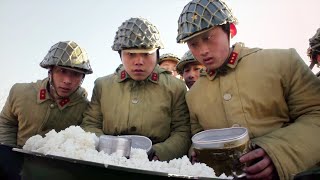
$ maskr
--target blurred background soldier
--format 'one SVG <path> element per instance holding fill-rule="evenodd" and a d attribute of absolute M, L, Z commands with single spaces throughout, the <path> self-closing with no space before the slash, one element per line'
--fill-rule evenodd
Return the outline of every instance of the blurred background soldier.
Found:
<path fill-rule="evenodd" d="M 319 68 L 320 60 L 320 28 L 319 28 L 316 33 L 313 37 L 309 39 L 309 46 L 308 51 L 307 53 L 311 60 L 310 69 L 312 69 L 316 63 Z M 319 79 L 320 77 L 320 72 L 316 73 L 316 75 Z"/>
<path fill-rule="evenodd" d="M 144 18 L 129 18 L 119 27 L 115 37 L 112 49 L 119 53 L 122 63 L 117 69 L 115 73 L 96 79 L 90 104 L 84 114 L 84 118 L 82 126 L 86 131 L 94 132 L 99 136 L 103 134 L 112 135 L 140 135 L 148 137 L 152 140 L 154 153 L 149 159 L 165 161 L 181 157 L 187 154 L 190 144 L 190 133 L 189 114 L 185 99 L 187 89 L 182 81 L 174 77 L 167 71 L 161 68 L 156 64 L 159 57 L 159 49 L 163 47 L 157 28 Z"/>
<path fill-rule="evenodd" d="M 170 53 L 165 53 L 167 54 L 162 54 L 160 57 L 158 62 L 159 66 L 167 70 L 168 71 L 170 71 L 174 77 L 180 78 L 179 75 L 176 70 L 176 66 L 179 61 L 180 60 L 178 56 L 175 55 Z"/>
<path fill-rule="evenodd" d="M 176 67 L 177 71 L 183 78 L 185 82 L 185 83 L 189 89 L 191 88 L 193 84 L 197 81 L 200 76 L 200 70 L 204 67 L 200 62 L 196 60 L 190 51 L 188 50 L 183 56 L 179 62 Z"/>

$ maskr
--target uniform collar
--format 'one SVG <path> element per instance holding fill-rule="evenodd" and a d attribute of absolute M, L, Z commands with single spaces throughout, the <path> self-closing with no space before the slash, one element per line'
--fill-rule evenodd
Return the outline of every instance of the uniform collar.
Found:
<path fill-rule="evenodd" d="M 127 79 L 133 79 L 130 76 L 125 70 L 122 64 L 116 69 L 116 72 L 115 73 L 118 77 L 118 83 L 123 82 Z M 148 76 L 147 80 L 152 82 L 156 84 L 158 84 L 159 80 L 159 77 L 160 73 L 164 72 L 165 70 L 160 69 L 158 65 L 156 65 L 156 66 L 151 74 Z"/>
<path fill-rule="evenodd" d="M 75 102 L 80 98 L 86 97 L 87 95 L 86 91 L 82 88 L 80 87 L 78 90 L 69 97 L 61 99 L 57 102 L 59 109 L 62 109 Z M 48 78 L 45 78 L 40 84 L 37 95 L 37 103 L 42 103 L 48 100 L 53 100 L 50 95 L 48 89 L 47 91 L 47 87 L 49 84 Z"/>

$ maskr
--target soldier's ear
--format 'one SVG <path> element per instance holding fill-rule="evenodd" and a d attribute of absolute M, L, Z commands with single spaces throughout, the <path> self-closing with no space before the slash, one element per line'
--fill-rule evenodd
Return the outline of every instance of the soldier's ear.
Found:
<path fill-rule="evenodd" d="M 230 23 L 230 35 L 232 39 L 237 33 L 237 29 L 234 23 Z"/>
<path fill-rule="evenodd" d="M 316 59 L 318 63 L 319 65 L 320 63 L 320 54 L 318 54 L 316 55 Z"/>

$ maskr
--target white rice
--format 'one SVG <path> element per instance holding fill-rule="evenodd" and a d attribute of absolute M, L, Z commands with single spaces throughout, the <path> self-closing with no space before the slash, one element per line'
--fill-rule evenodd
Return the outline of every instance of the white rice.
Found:
<path fill-rule="evenodd" d="M 149 161 L 147 154 L 145 150 L 132 148 L 130 155 L 130 160 L 117 154 L 117 152 L 110 155 L 107 154 L 102 151 L 98 152 L 96 149 L 99 139 L 94 133 L 86 132 L 79 126 L 71 126 L 63 130 L 58 133 L 54 130 L 52 130 L 46 134 L 44 138 L 42 136 L 38 135 L 33 136 L 28 139 L 23 147 L 24 150 L 33 151 L 47 155 L 47 154 L 88 161 L 100 163 L 107 165 L 112 165 L 147 170 L 167 173 L 170 174 L 185 176 L 204 177 L 208 177 L 217 178 L 216 174 L 215 176 L 214 170 L 203 163 L 199 163 L 191 164 L 187 156 L 183 156 L 182 158 L 170 160 L 169 162 L 157 161 Z M 232 179 L 233 177 L 222 174 L 219 178 L 228 179 Z"/>

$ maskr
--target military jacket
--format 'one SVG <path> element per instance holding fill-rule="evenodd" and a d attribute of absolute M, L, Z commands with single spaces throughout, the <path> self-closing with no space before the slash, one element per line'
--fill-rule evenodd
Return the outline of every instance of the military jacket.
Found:
<path fill-rule="evenodd" d="M 251 140 L 266 151 L 271 158 L 278 172 L 280 179 L 291 179 L 295 174 L 313 166 L 320 161 L 320 144 L 317 139 L 320 135 L 320 82 L 307 66 L 294 49 L 262 49 L 256 48 L 252 49 L 246 48 L 243 44 L 239 43 L 234 46 L 227 65 L 228 66 L 226 75 L 221 75 L 213 71 L 204 72 L 198 80 L 188 92 L 186 98 L 190 113 L 192 134 L 196 133 L 203 130 L 236 126 L 240 126 L 248 128 L 249 133 Z"/>
<path fill-rule="evenodd" d="M 87 131 L 93 132 L 99 135 L 105 134 L 110 135 L 142 135 L 150 138 L 153 143 L 153 148 L 160 160 L 168 160 L 180 157 L 186 154 L 190 145 L 190 131 L 189 114 L 185 99 L 186 87 L 182 81 L 172 76 L 157 65 L 149 77 L 143 81 L 135 81 L 129 76 L 121 65 L 114 74 L 98 78 L 95 83 L 91 101 L 87 109 L 84 114 L 84 119 L 81 126 Z"/>
<path fill-rule="evenodd" d="M 82 114 L 88 103 L 87 96 L 87 92 L 81 87 L 68 98 L 64 98 L 58 102 L 56 102 L 51 98 L 47 90 L 48 78 L 32 83 L 18 83 L 12 86 L 9 95 L 0 115 L 0 142 L 15 145 L 23 146 L 28 138 L 34 135 L 39 134 L 43 135 L 54 128 L 57 131 L 63 130 L 71 125 L 80 125 L 82 118 Z"/>

